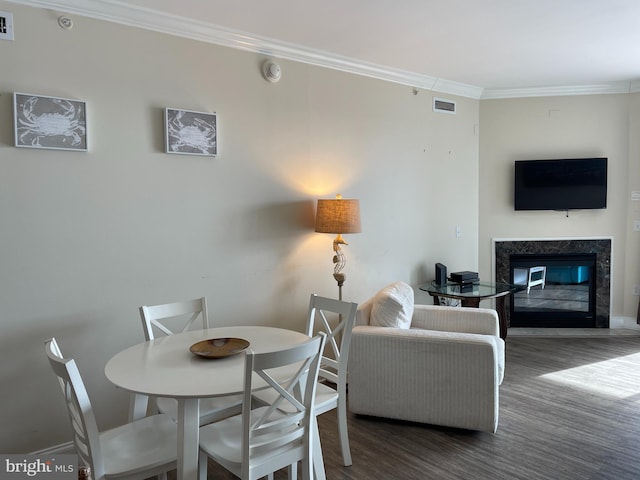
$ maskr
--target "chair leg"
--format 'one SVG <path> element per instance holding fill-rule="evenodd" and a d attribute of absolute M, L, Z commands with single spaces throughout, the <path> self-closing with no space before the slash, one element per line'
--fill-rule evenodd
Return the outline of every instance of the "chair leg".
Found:
<path fill-rule="evenodd" d="M 198 480 L 207 480 L 208 474 L 208 457 L 203 451 L 199 451 L 198 464 Z"/>
<path fill-rule="evenodd" d="M 307 476 L 314 480 L 326 480 L 326 473 L 325 471 L 318 427 L 316 417 L 314 417 L 312 423 L 312 430 L 313 439 L 312 452 L 312 460 L 310 463 L 307 459 L 303 460 L 303 480 L 307 480 Z"/>
<path fill-rule="evenodd" d="M 346 401 L 344 400 L 344 396 L 341 396 L 338 403 L 337 413 L 338 421 L 338 426 L 344 466 L 351 466 L 352 464 L 348 434 L 347 422 Z"/>
<path fill-rule="evenodd" d="M 297 480 L 297 463 L 295 463 L 293 464 L 288 466 L 288 479 L 291 480 Z"/>

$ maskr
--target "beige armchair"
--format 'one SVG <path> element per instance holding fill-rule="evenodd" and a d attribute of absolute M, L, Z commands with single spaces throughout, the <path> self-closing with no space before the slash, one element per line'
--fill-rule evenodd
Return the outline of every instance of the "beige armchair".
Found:
<path fill-rule="evenodd" d="M 352 333 L 351 348 L 348 370 L 348 399 L 350 412 L 355 413 L 493 433 L 497 430 L 499 411 L 499 387 L 504 377 L 504 342 L 499 336 L 498 314 L 492 309 L 451 307 L 428 305 L 413 305 L 413 290 L 408 285 L 398 282 L 384 289 L 358 308 L 355 326 Z M 397 326 L 375 326 L 380 324 L 389 325 L 389 313 L 396 309 L 400 317 L 409 315 L 410 326 L 400 321 Z M 380 320 L 381 308 L 386 319 Z"/>

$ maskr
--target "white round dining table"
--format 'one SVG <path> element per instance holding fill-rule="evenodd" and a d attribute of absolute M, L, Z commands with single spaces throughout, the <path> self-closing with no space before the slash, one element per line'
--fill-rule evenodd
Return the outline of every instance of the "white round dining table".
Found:
<path fill-rule="evenodd" d="M 305 342 L 310 338 L 302 333 L 281 328 L 257 326 L 230 326 L 191 331 L 170 335 L 134 345 L 118 353 L 108 361 L 105 367 L 105 376 L 116 386 L 134 394 L 130 414 L 132 419 L 145 416 L 148 396 L 167 397 L 178 399 L 178 480 L 197 480 L 198 451 L 199 447 L 199 398 L 219 396 L 242 393 L 244 382 L 244 353 L 216 359 L 205 358 L 191 353 L 190 346 L 201 341 L 216 338 L 239 338 L 249 341 L 249 349 L 257 353 L 277 350 Z M 324 471 L 316 424 L 313 459 L 317 478 L 324 478 Z"/>

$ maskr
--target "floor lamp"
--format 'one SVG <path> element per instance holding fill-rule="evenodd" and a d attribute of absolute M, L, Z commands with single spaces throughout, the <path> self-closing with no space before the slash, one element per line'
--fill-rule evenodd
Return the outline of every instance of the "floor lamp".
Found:
<path fill-rule="evenodd" d="M 342 300 L 342 287 L 346 279 L 346 274 L 342 272 L 346 264 L 346 260 L 340 245 L 347 245 L 341 234 L 357 233 L 361 232 L 361 227 L 359 205 L 359 200 L 355 199 L 343 199 L 339 193 L 335 199 L 318 199 L 317 204 L 315 227 L 315 232 L 335 234 L 337 235 L 333 242 L 334 258 L 333 256 L 334 270 L 333 275 L 338 284 L 339 292 L 339 300 Z"/>

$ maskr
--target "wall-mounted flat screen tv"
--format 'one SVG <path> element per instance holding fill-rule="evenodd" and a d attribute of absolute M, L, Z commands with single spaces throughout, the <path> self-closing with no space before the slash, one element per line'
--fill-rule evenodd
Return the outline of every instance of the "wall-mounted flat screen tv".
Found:
<path fill-rule="evenodd" d="M 590 209 L 605 209 L 607 204 L 607 158 L 583 158 L 579 159 L 523 160 L 515 160 L 514 210 L 559 210 Z"/>

